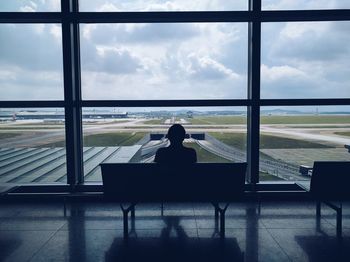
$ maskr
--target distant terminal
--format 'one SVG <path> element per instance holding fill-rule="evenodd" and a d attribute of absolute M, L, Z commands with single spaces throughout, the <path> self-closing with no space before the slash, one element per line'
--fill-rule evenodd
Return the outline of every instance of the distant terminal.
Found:
<path fill-rule="evenodd" d="M 40 120 L 47 119 L 64 120 L 65 116 L 63 112 L 42 112 L 24 111 L 26 112 L 21 112 L 10 114 L 6 114 L 0 113 L 0 119 L 13 120 Z M 128 118 L 128 112 L 116 112 L 110 113 L 98 112 L 84 113 L 83 111 L 82 118 L 85 119 L 111 119 Z"/>

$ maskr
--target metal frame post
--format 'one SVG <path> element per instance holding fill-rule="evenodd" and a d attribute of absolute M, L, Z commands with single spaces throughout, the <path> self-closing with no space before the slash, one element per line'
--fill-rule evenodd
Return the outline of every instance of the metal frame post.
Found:
<path fill-rule="evenodd" d="M 79 28 L 77 22 L 71 21 L 71 16 L 78 12 L 78 0 L 67 0 L 65 1 L 61 1 L 62 17 L 62 30 L 63 52 L 64 91 L 65 105 L 65 121 L 66 143 L 67 171 L 67 182 L 71 187 L 71 191 L 74 191 L 77 184 L 83 183 L 83 171 L 82 138 L 82 120 L 80 103 L 81 99 L 80 82 L 80 65 L 79 42 Z"/>
<path fill-rule="evenodd" d="M 261 23 L 260 19 L 261 13 L 261 0 L 249 0 L 249 9 L 253 14 L 253 20 L 248 23 L 248 93 L 248 97 L 251 101 L 251 104 L 248 108 L 248 122 L 247 129 L 248 127 L 247 145 L 248 153 L 247 151 L 248 173 L 248 182 L 255 184 L 259 182 L 259 162 L 260 118 L 260 74 L 261 52 Z"/>

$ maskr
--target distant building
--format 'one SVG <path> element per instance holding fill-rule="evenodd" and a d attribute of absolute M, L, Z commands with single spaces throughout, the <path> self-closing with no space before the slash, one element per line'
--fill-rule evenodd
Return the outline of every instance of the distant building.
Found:
<path fill-rule="evenodd" d="M 193 112 L 191 111 L 187 111 L 187 118 L 193 118 Z"/>

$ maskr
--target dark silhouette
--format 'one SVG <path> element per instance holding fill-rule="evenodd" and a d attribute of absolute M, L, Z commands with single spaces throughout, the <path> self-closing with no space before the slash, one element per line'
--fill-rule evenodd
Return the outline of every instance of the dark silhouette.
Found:
<path fill-rule="evenodd" d="M 194 149 L 183 146 L 183 141 L 185 138 L 186 133 L 184 127 L 179 124 L 174 124 L 169 128 L 167 136 L 170 141 L 170 146 L 163 148 L 158 149 L 156 153 L 155 160 L 153 160 L 157 163 L 166 164 L 174 164 L 181 163 L 188 164 L 197 162 L 197 155 Z"/>

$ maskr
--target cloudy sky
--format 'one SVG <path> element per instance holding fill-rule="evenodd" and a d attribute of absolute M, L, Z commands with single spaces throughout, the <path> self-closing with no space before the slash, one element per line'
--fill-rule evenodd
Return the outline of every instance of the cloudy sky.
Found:
<path fill-rule="evenodd" d="M 247 98 L 247 23 L 207 23 L 181 24 L 82 24 L 80 28 L 82 80 L 83 99 L 204 99 L 227 98 Z M 297 23 L 266 23 L 262 25 L 262 87 L 261 94 L 263 98 L 350 98 L 350 22 L 299 22 Z M 63 99 L 62 48 L 61 26 L 57 24 L 44 25 L 0 24 L 0 86 L 1 100 Z M 148 1 L 104 0 L 81 0 L 80 6 L 82 11 L 123 11 L 172 10 L 247 10 L 246 0 L 200 0 L 194 1 L 182 0 L 170 1 L 152 0 Z M 281 9 L 350 8 L 350 0 L 264 0 L 263 9 Z M 21 0 L 1 3 L 0 11 L 60 11 L 60 2 L 55 0 Z"/>

